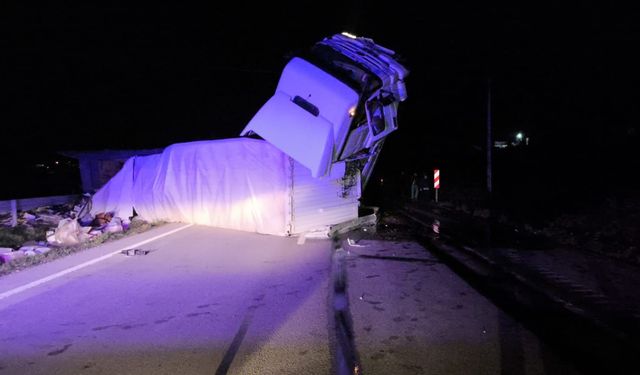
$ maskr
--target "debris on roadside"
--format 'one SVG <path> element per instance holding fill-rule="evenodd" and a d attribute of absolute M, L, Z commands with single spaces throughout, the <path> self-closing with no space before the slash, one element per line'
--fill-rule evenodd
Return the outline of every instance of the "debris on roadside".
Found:
<path fill-rule="evenodd" d="M 23 252 L 27 255 L 31 256 L 33 255 L 44 254 L 50 251 L 52 247 L 36 245 L 35 246 L 31 245 L 33 246 L 23 246 L 17 251 L 21 251 Z"/>
<path fill-rule="evenodd" d="M 59 221 L 57 229 L 55 230 L 53 234 L 47 236 L 47 241 L 54 246 L 71 246 L 76 245 L 89 239 L 90 237 L 88 234 L 92 227 L 81 227 L 76 219 L 67 218 Z"/>
<path fill-rule="evenodd" d="M 27 212 L 23 212 L 22 217 L 22 219 L 28 222 L 32 222 L 35 221 L 36 217 L 36 216 L 31 214 Z"/>
<path fill-rule="evenodd" d="M 18 214 L 17 226 L 12 227 L 12 219 L 10 215 L 0 214 L 0 264 L 5 264 L 21 258 L 46 254 L 54 248 L 73 247 L 96 240 L 101 243 L 105 239 L 97 240 L 104 235 L 128 231 L 130 224 L 130 218 L 124 219 L 115 216 L 110 212 L 104 212 L 98 213 L 94 216 L 90 214 L 91 206 L 91 196 L 85 194 L 77 204 L 70 204 L 40 207 L 31 210 L 21 211 Z"/>
<path fill-rule="evenodd" d="M 105 232 L 110 233 L 122 232 L 124 230 L 123 227 L 122 221 L 119 217 L 115 217 L 106 225 Z"/>
<path fill-rule="evenodd" d="M 357 244 L 357 241 L 350 239 L 352 238 L 347 238 L 347 243 L 352 247 L 365 247 L 368 245 L 363 245 Z"/>
<path fill-rule="evenodd" d="M 127 249 L 121 251 L 122 254 L 127 256 L 142 255 L 146 255 L 150 253 L 151 252 L 150 250 L 134 249 Z"/>
<path fill-rule="evenodd" d="M 101 213 L 97 213 L 91 224 L 91 226 L 97 227 L 101 227 L 109 223 L 113 217 L 113 213 L 107 213 L 103 212 Z"/>
<path fill-rule="evenodd" d="M 1 253 L 0 256 L 0 264 L 9 263 L 17 259 L 27 256 L 24 252 L 18 251 L 12 251 L 10 252 Z"/>

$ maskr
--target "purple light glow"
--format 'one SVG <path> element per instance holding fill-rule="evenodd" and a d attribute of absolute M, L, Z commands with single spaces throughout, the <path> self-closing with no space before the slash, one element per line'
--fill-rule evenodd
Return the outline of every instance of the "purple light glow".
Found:
<path fill-rule="evenodd" d="M 304 246 L 296 245 L 295 239 L 267 236 L 198 226 L 190 228 L 151 245 L 153 252 L 145 257 L 117 257 L 75 273 L 67 279 L 40 288 L 21 301 L 10 299 L 0 303 L 3 318 L 0 324 L 0 364 L 11 373 L 16 373 L 30 362 L 35 362 L 31 370 L 80 368 L 88 362 L 113 370 L 130 366 L 171 366 L 173 359 L 184 356 L 211 368 L 215 367 L 228 347 L 244 318 L 250 313 L 247 333 L 238 356 L 249 360 L 253 351 L 269 343 L 263 350 L 280 351 L 293 346 L 302 350 L 327 351 L 326 310 L 330 246 L 329 241 L 307 241 Z"/>

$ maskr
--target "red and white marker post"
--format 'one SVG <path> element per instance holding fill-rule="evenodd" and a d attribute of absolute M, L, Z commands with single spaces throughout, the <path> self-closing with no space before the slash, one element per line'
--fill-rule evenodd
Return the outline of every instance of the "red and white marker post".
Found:
<path fill-rule="evenodd" d="M 438 194 L 440 186 L 440 173 L 439 169 L 435 169 L 434 172 L 434 179 L 435 199 L 436 204 L 438 201 Z"/>

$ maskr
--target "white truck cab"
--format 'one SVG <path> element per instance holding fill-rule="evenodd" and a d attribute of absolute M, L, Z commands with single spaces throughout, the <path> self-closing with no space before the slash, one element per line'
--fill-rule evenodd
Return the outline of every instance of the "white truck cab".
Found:
<path fill-rule="evenodd" d="M 322 177 L 331 173 L 332 165 L 339 163 L 354 163 L 360 172 L 363 188 L 370 176 L 386 136 L 398 128 L 397 111 L 399 103 L 407 98 L 404 80 L 409 71 L 394 59 L 395 52 L 376 44 L 373 40 L 342 33 L 320 41 L 306 54 L 293 58 L 284 68 L 274 95 L 266 102 L 242 131 L 241 135 L 256 134 L 275 146 L 311 171 L 313 177 Z"/>

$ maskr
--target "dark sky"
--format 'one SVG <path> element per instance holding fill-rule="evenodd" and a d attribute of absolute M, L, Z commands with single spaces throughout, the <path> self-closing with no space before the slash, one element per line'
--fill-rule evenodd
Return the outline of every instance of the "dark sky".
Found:
<path fill-rule="evenodd" d="M 65 5 L 57 2 L 32 8 L 19 2 L 2 5 L 2 84 L 3 98 L 2 122 L 3 156 L 42 151 L 163 147 L 174 142 L 235 136 L 272 93 L 288 56 L 326 37 L 345 30 L 374 39 L 378 43 L 397 51 L 411 71 L 407 81 L 409 100 L 400 107 L 400 128 L 390 139 L 384 152 L 387 163 L 397 156 L 411 160 L 422 153 L 434 161 L 474 151 L 483 146 L 487 78 L 493 79 L 495 137 L 507 137 L 522 129 L 533 141 L 564 153 L 590 155 L 593 146 L 605 151 L 638 140 L 640 113 L 638 106 L 639 62 L 636 56 L 640 40 L 637 10 L 587 5 L 487 7 L 483 2 L 473 7 L 424 3 L 418 10 L 414 2 L 393 1 L 376 5 L 366 1 L 271 3 L 270 9 L 241 3 L 194 5 L 189 3 L 113 6 L 105 2 L 99 5 Z"/>

